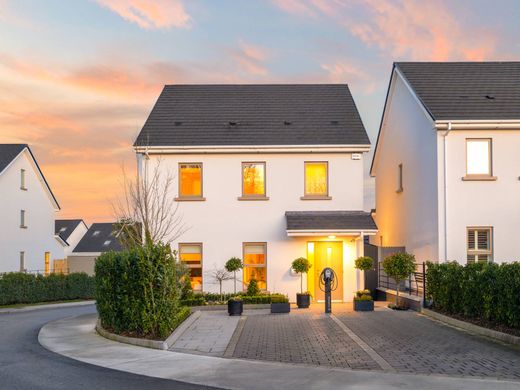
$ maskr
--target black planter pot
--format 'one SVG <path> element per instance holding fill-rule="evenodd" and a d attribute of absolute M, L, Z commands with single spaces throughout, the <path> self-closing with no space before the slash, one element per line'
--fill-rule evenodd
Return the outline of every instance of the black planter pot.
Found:
<path fill-rule="evenodd" d="M 374 301 L 366 301 L 354 300 L 354 310 L 357 311 L 373 311 L 374 309 Z"/>
<path fill-rule="evenodd" d="M 231 316 L 239 316 L 242 314 L 243 310 L 243 302 L 241 301 L 228 300 L 228 314 Z"/>
<path fill-rule="evenodd" d="M 298 308 L 308 308 L 310 305 L 310 297 L 312 297 L 308 294 L 299 294 L 298 292 L 297 297 L 297 304 Z"/>
<path fill-rule="evenodd" d="M 290 303 L 286 302 L 282 302 L 284 303 L 271 303 L 271 313 L 289 313 L 290 311 Z"/>

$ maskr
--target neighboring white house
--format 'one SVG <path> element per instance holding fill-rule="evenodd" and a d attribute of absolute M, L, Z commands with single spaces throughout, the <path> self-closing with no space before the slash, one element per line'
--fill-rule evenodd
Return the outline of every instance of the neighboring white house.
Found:
<path fill-rule="evenodd" d="M 116 236 L 113 223 L 93 223 L 88 230 L 81 238 L 67 258 L 67 263 L 69 272 L 85 272 L 90 275 L 94 275 L 95 260 L 103 253 L 109 251 L 121 251 L 121 246 Z"/>
<path fill-rule="evenodd" d="M 134 145 L 137 155 L 139 175 L 151 170 L 158 164 L 163 173 L 169 172 L 175 175 L 175 187 L 172 193 L 179 205 L 179 211 L 188 230 L 173 245 L 180 257 L 191 269 L 191 280 L 195 290 L 218 291 L 218 285 L 210 275 L 213 270 L 223 268 L 227 260 L 234 256 L 242 259 L 246 267 L 237 275 L 244 290 L 252 278 L 256 279 L 263 290 L 288 294 L 292 301 L 300 288 L 300 279 L 291 271 L 291 262 L 298 257 L 307 257 L 313 266 L 304 286 L 318 301 L 324 297 L 317 284 L 319 275 L 325 266 L 333 267 L 340 279 L 332 298 L 339 301 L 351 301 L 355 290 L 363 287 L 362 274 L 354 269 L 354 260 L 363 254 L 363 236 L 376 233 L 376 227 L 370 213 L 363 211 L 363 162 L 371 145 L 347 85 L 167 85 L 162 92 Z M 227 281 L 224 287 L 228 292 L 233 290 L 233 281 Z"/>
<path fill-rule="evenodd" d="M 63 247 L 59 238 L 54 235 L 55 213 L 60 209 L 57 201 L 43 175 L 28 145 L 24 144 L 0 144 L 0 272 L 8 272 L 25 270 L 29 271 L 52 272 L 56 260 L 62 261 L 65 257 Z"/>
<path fill-rule="evenodd" d="M 81 219 L 61 219 L 55 221 L 55 235 L 59 237 L 64 247 L 65 256 L 68 256 L 73 250 L 87 231 L 88 227 L 85 222 Z"/>
<path fill-rule="evenodd" d="M 377 236 L 372 237 L 372 243 L 385 247 L 404 247 L 420 261 L 457 261 L 461 263 L 480 261 L 492 261 L 499 262 L 520 260 L 520 252 L 516 243 L 520 216 L 520 62 L 463 62 L 459 63 L 394 63 L 371 172 L 376 179 L 376 220 L 379 230 Z"/>

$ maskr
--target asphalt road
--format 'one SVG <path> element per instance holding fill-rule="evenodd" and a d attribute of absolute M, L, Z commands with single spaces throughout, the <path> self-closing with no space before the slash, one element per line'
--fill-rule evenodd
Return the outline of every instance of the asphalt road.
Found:
<path fill-rule="evenodd" d="M 39 344 L 37 339 L 40 328 L 46 323 L 56 319 L 95 312 L 94 305 L 77 307 L 47 309 L 11 314 L 0 314 L 0 389 L 12 390 L 19 389 L 125 389 L 207 389 L 207 387 L 183 383 L 176 381 L 147 377 L 104 368 L 76 361 L 48 351 Z"/>

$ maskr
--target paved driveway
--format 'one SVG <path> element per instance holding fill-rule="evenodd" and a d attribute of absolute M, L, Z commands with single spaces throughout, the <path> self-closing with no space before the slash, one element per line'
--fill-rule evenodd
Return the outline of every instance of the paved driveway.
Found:
<path fill-rule="evenodd" d="M 294 309 L 290 315 L 248 316 L 235 346 L 233 356 L 239 358 L 310 364 L 358 369 L 381 370 L 411 373 L 456 375 L 461 376 L 488 377 L 520 380 L 520 349 L 511 347 L 449 327 L 412 311 L 400 312 L 383 309 L 374 312 L 360 313 L 344 310 L 337 313 L 332 317 L 318 313 L 317 309 L 307 311 Z"/>

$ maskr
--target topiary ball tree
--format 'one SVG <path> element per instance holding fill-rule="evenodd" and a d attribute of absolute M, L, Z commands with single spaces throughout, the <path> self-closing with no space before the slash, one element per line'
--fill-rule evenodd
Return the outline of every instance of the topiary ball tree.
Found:
<path fill-rule="evenodd" d="M 365 271 L 372 269 L 373 267 L 374 262 L 372 258 L 367 256 L 362 256 L 364 257 L 360 257 L 355 260 L 355 268 L 360 270 Z"/>
<path fill-rule="evenodd" d="M 234 292 L 236 295 L 236 271 L 237 271 L 243 268 L 243 264 L 241 259 L 236 257 L 232 257 L 226 262 L 225 267 L 228 272 L 233 272 L 234 282 Z"/>
<path fill-rule="evenodd" d="M 308 260 L 309 259 L 307 259 L 303 257 L 299 257 L 292 262 L 292 268 L 296 273 L 300 274 L 301 280 L 301 294 L 303 294 L 303 274 L 309 273 L 308 272 L 312 266 Z"/>
<path fill-rule="evenodd" d="M 387 275 L 395 280 L 396 284 L 397 293 L 396 298 L 396 305 L 399 305 L 399 286 L 401 281 L 407 278 L 414 272 L 416 268 L 415 263 L 415 259 L 414 255 L 404 252 L 402 253 L 396 253 L 385 258 L 383 262 L 383 269 Z"/>

